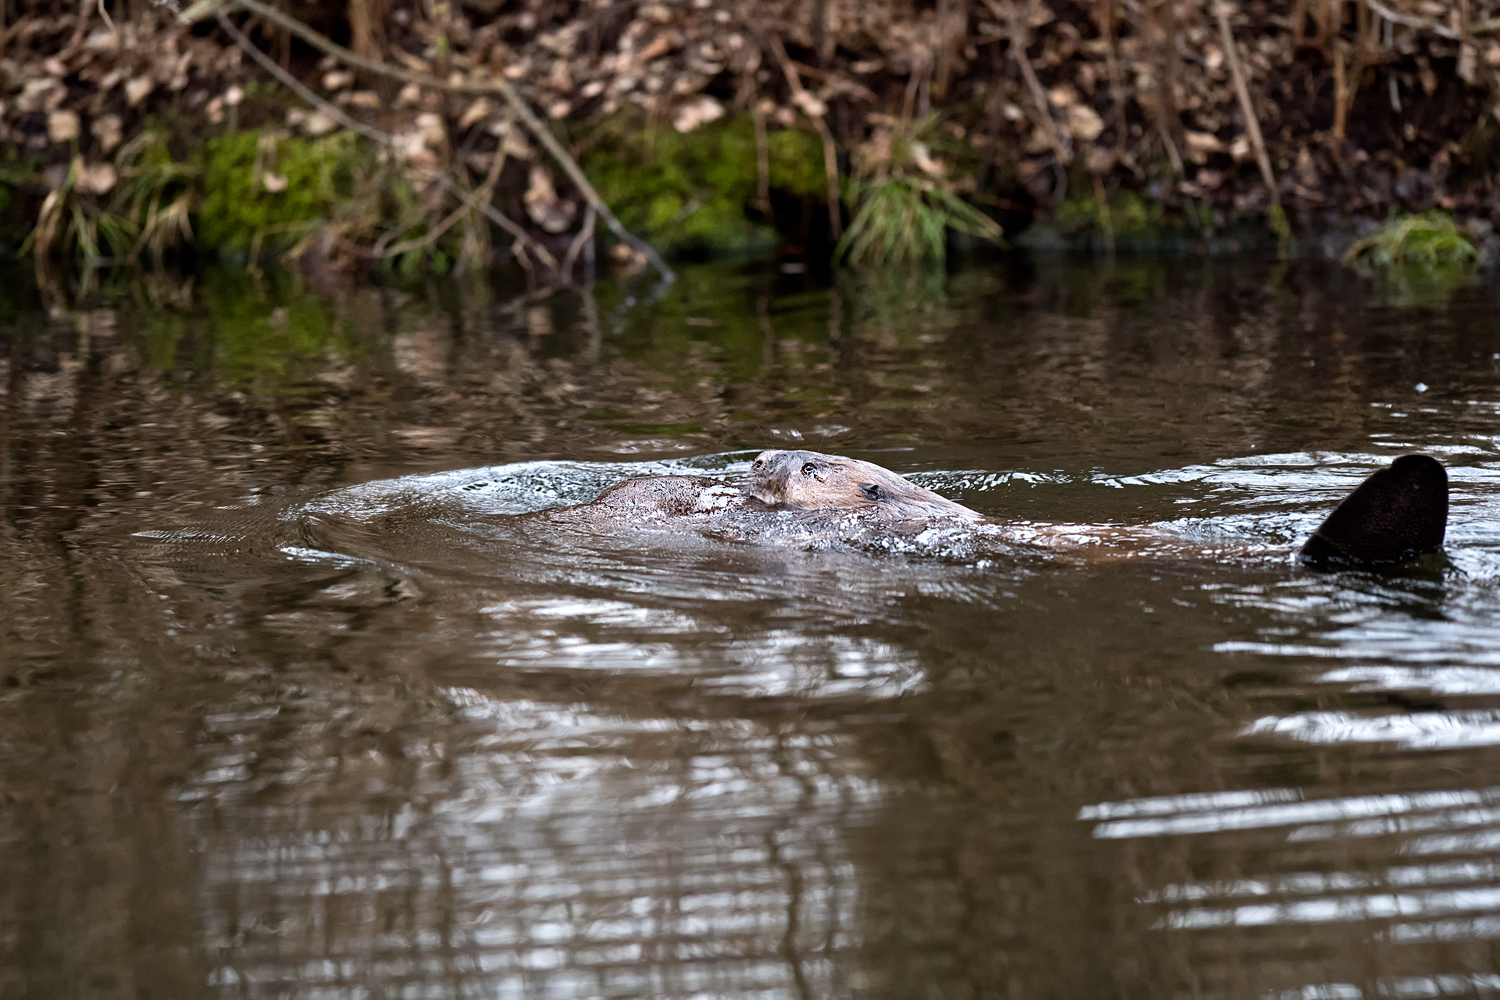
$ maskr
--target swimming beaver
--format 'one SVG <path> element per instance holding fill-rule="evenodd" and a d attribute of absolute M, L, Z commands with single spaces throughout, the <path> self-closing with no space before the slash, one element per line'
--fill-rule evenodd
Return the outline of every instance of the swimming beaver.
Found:
<path fill-rule="evenodd" d="M 752 462 L 746 494 L 767 505 L 807 510 L 875 508 L 901 518 L 955 518 L 972 521 L 986 520 L 983 515 L 915 484 L 883 467 L 861 460 L 806 451 L 766 450 Z"/>
<path fill-rule="evenodd" d="M 1448 511 L 1448 479 L 1440 462 L 1428 455 L 1405 455 L 1370 476 L 1332 512 L 1299 551 L 1299 561 L 1312 568 L 1337 569 L 1399 564 L 1442 548 Z M 801 511 L 832 510 L 867 511 L 894 522 L 931 521 L 993 522 L 977 512 L 916 485 L 889 470 L 861 460 L 806 451 L 763 451 L 753 462 L 744 494 L 769 507 Z M 1040 533 L 1055 538 L 1087 537 L 1097 533 L 1085 528 L 1049 526 Z M 1113 538 L 1121 533 L 1116 529 L 1106 529 Z"/>

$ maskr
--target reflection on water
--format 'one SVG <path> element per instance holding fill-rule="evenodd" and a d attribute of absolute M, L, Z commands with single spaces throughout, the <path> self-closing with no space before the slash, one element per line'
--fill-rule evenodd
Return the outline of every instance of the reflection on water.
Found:
<path fill-rule="evenodd" d="M 1438 997 L 1500 992 L 1500 659 L 1500 334 L 1489 287 L 1403 299 L 1336 272 L 1244 262 L 1009 262 L 920 279 L 840 277 L 832 286 L 737 265 L 693 268 L 658 302 L 625 285 L 517 301 L 478 285 L 313 294 L 212 272 L 190 290 L 43 309 L 20 293 L 0 302 L 0 796 L 0 996 L 203 997 Z M 1156 526 L 1182 543 L 1160 557 L 1103 564 L 883 556 L 615 530 L 549 512 L 635 474 L 740 475 L 757 449 L 790 445 L 856 453 L 998 518 Z M 1449 553 L 1403 575 L 1309 575 L 1290 564 L 1291 547 L 1372 468 L 1411 448 L 1442 455 L 1454 480 Z"/>

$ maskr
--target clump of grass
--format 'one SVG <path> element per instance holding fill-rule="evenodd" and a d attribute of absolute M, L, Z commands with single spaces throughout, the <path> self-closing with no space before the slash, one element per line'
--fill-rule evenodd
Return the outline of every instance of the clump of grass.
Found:
<path fill-rule="evenodd" d="M 1435 211 L 1421 214 L 1394 217 L 1370 235 L 1352 245 L 1344 256 L 1345 263 L 1371 265 L 1383 267 L 1412 263 L 1431 265 L 1450 264 L 1468 265 L 1478 263 L 1479 251 L 1457 226 L 1451 216 Z"/>
<path fill-rule="evenodd" d="M 957 195 L 931 181 L 913 177 L 889 177 L 860 184 L 858 197 L 859 209 L 835 251 L 835 259 L 843 258 L 854 264 L 896 264 L 926 261 L 943 261 L 946 256 L 947 229 L 952 229 L 979 237 L 998 239 L 1001 234 L 999 225 Z"/>
<path fill-rule="evenodd" d="M 857 211 L 834 252 L 834 259 L 856 264 L 891 264 L 945 260 L 948 229 L 999 242 L 1002 232 L 998 223 L 960 197 L 960 185 L 948 178 L 948 164 L 942 156 L 944 136 L 937 128 L 939 116 L 935 114 L 916 122 L 908 118 L 879 120 L 872 138 L 853 152 L 854 174 L 846 188 Z"/>
<path fill-rule="evenodd" d="M 190 166 L 172 161 L 162 135 L 147 130 L 122 147 L 113 160 L 114 179 L 105 197 L 88 190 L 87 168 L 81 157 L 74 157 L 61 184 L 44 199 L 36 224 L 20 251 L 32 253 L 39 268 L 45 268 L 45 261 L 57 254 L 76 256 L 84 265 L 112 259 L 137 261 L 148 250 L 158 262 L 170 248 L 193 237 L 190 218 L 196 199 L 194 183 L 197 172 Z"/>

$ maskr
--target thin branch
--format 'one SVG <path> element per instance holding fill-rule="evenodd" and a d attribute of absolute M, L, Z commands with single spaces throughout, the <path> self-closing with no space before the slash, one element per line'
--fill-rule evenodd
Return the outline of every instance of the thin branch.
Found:
<path fill-rule="evenodd" d="M 347 64 L 367 71 L 439 91 L 481 95 L 499 95 L 511 106 L 527 129 L 559 164 L 582 195 L 620 240 L 640 252 L 667 281 L 675 280 L 675 275 L 652 246 L 626 230 L 590 183 L 578 165 L 510 83 L 502 78 L 473 83 L 451 83 L 428 74 L 404 69 L 362 56 L 329 40 L 302 22 L 256 0 L 228 0 L 229 3 L 290 31 L 308 43 Z M 211 4 L 196 4 L 181 16 L 183 20 L 190 21 L 207 13 Z M 222 6 L 217 11 L 223 24 Z"/>
<path fill-rule="evenodd" d="M 822 141 L 826 179 L 828 188 L 827 199 L 832 238 L 836 241 L 842 237 L 842 222 L 841 218 L 836 145 L 822 112 L 814 113 L 823 103 L 803 87 L 796 66 L 789 57 L 779 36 L 768 32 L 768 42 L 780 64 L 793 95 L 793 101 L 814 125 Z"/>
<path fill-rule="evenodd" d="M 309 103 L 341 125 L 389 148 L 397 147 L 394 138 L 389 134 L 358 121 L 314 93 L 252 43 L 233 23 L 222 8 L 215 12 L 220 25 L 240 47 L 265 69 Z M 547 266 L 556 271 L 556 260 L 522 228 L 498 211 L 486 200 L 476 206 L 489 218 L 523 245 L 532 249 Z M 469 196 L 444 172 L 437 175 L 447 192 L 463 200 Z"/>
<path fill-rule="evenodd" d="M 1229 19 L 1232 8 L 1226 1 L 1214 4 L 1214 12 L 1219 24 L 1224 51 L 1229 62 L 1234 85 L 1246 124 L 1246 129 L 1262 175 L 1269 190 L 1272 204 L 1279 206 L 1280 202 L 1277 186 L 1248 87 Z"/>
<path fill-rule="evenodd" d="M 373 255 L 381 259 L 388 259 L 413 250 L 420 249 L 431 244 L 477 207 L 481 201 L 488 202 L 492 194 L 506 157 L 502 149 L 496 151 L 490 170 L 481 185 L 469 194 L 455 211 L 421 237 L 416 237 L 388 247 Z"/>
<path fill-rule="evenodd" d="M 1059 165 L 1064 166 L 1072 162 L 1071 144 L 1059 128 L 1051 112 L 1051 102 L 1026 53 L 1029 33 L 1013 2 L 1002 3 L 998 0 L 984 0 L 993 14 L 1007 23 L 1010 53 L 1019 68 L 1031 94 L 1035 107 L 1034 124 L 1039 128 L 1052 147 Z"/>

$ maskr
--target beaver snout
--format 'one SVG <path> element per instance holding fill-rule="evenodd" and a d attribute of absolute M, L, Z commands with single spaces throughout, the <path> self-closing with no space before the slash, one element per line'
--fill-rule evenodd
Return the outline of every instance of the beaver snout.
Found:
<path fill-rule="evenodd" d="M 765 450 L 752 461 L 750 474 L 745 490 L 746 495 L 772 506 L 780 502 L 779 493 L 774 481 L 777 468 L 776 459 L 784 453 L 776 450 Z"/>

